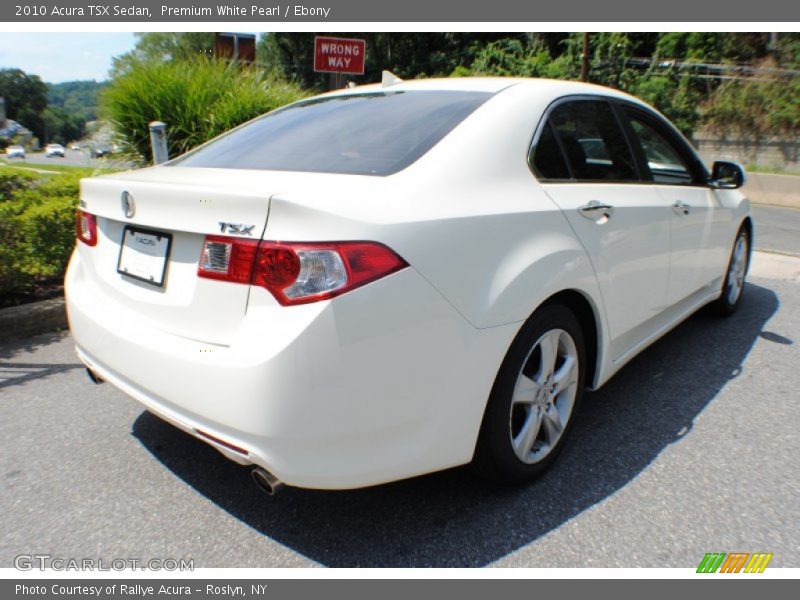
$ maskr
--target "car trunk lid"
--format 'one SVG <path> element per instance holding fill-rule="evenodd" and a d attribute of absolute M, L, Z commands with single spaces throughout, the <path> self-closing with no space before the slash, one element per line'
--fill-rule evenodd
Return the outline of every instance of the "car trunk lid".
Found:
<path fill-rule="evenodd" d="M 207 169 L 158 167 L 116 175 L 83 180 L 81 184 L 81 208 L 97 217 L 98 240 L 96 246 L 77 245 L 84 265 L 86 281 L 116 304 L 128 308 L 160 330 L 214 344 L 227 345 L 234 335 L 247 308 L 249 286 L 203 279 L 196 275 L 205 235 L 231 235 L 251 239 L 260 239 L 266 226 L 270 198 L 280 178 L 263 173 Z M 168 256 L 162 258 L 167 240 L 169 244 Z M 151 249 L 135 246 L 145 242 Z M 150 273 L 156 278 L 149 281 L 146 273 Z M 146 250 L 153 255 L 142 254 L 139 250 Z M 129 268 L 128 274 L 119 272 Z"/>

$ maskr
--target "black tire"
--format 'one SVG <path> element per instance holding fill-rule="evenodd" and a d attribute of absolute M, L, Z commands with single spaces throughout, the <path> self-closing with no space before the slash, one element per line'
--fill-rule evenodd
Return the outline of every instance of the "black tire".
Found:
<path fill-rule="evenodd" d="M 711 308 L 718 316 L 727 317 L 733 314 L 741 303 L 745 282 L 745 277 L 749 267 L 750 253 L 750 236 L 746 227 L 742 226 L 738 232 L 734 242 L 730 257 L 727 265 L 720 298 L 712 303 Z M 731 277 L 736 275 L 732 272 L 732 266 L 734 262 L 737 248 L 740 239 L 744 239 L 744 265 L 741 282 L 741 288 L 733 300 L 729 291 L 731 281 Z"/>
<path fill-rule="evenodd" d="M 586 354 L 581 326 L 574 313 L 563 305 L 551 304 L 539 308 L 523 326 L 511 346 L 499 370 L 486 407 L 473 461 L 473 466 L 481 476 L 502 484 L 521 484 L 529 482 L 540 475 L 556 460 L 568 437 L 583 395 Z M 560 436 L 546 455 L 536 462 L 525 462 L 516 455 L 512 441 L 515 414 L 512 410 L 512 400 L 518 378 L 536 357 L 534 347 L 545 334 L 555 330 L 561 330 L 569 335 L 577 352 L 577 388 L 571 411 L 564 424 Z M 559 397 L 553 397 L 553 406 L 559 401 Z"/>

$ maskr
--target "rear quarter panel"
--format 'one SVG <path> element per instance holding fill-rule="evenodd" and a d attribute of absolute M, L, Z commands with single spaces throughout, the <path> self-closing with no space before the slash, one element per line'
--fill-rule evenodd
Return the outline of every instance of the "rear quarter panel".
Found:
<path fill-rule="evenodd" d="M 416 163 L 401 172 L 388 177 L 350 178 L 347 188 L 336 184 L 334 175 L 328 187 L 273 195 L 265 238 L 292 241 L 351 239 L 377 240 L 388 245 L 429 281 L 468 322 L 479 329 L 524 322 L 545 299 L 562 290 L 573 289 L 582 293 L 592 305 L 599 325 L 598 338 L 605 341 L 605 317 L 595 275 L 585 252 L 559 208 L 546 196 L 527 165 L 527 155 L 533 132 L 544 109 L 553 99 L 549 96 L 538 97 L 512 87 L 489 101 Z"/>

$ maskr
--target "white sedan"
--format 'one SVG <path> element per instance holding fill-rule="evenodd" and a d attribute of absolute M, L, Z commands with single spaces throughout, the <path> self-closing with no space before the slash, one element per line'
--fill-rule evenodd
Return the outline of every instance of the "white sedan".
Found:
<path fill-rule="evenodd" d="M 7 158 L 20 158 L 25 159 L 26 155 L 25 148 L 19 145 L 12 145 L 7 147 L 5 151 Z"/>
<path fill-rule="evenodd" d="M 46 157 L 58 157 L 65 158 L 65 149 L 62 145 L 58 144 L 48 144 L 45 149 L 45 153 Z"/>
<path fill-rule="evenodd" d="M 738 165 L 718 161 L 710 174 L 685 139 L 664 117 L 636 98 L 611 89 L 572 82 L 525 79 L 470 78 L 400 82 L 344 90 L 304 100 L 254 120 L 162 166 L 82 180 L 76 247 L 66 277 L 67 309 L 77 352 L 95 382 L 107 381 L 143 403 L 151 411 L 252 469 L 255 479 L 267 492 L 288 485 L 329 490 L 373 485 L 473 462 L 487 476 L 506 482 L 527 482 L 550 465 L 563 447 L 585 389 L 597 389 L 634 356 L 706 303 L 727 316 L 740 304 L 754 232 L 748 202 L 738 190 L 746 176 Z"/>

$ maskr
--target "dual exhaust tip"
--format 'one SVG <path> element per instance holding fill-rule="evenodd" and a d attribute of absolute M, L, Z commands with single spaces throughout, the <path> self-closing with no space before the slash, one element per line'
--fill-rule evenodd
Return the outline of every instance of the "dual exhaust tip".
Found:
<path fill-rule="evenodd" d="M 284 487 L 284 484 L 271 473 L 265 469 L 257 466 L 251 470 L 251 475 L 258 488 L 267 494 L 273 496 Z M 86 373 L 89 378 L 94 384 L 99 385 L 106 382 L 92 370 L 86 367 Z"/>
<path fill-rule="evenodd" d="M 251 471 L 251 475 L 258 488 L 267 494 L 273 496 L 284 487 L 284 484 L 271 473 L 262 467 L 254 467 Z"/>

